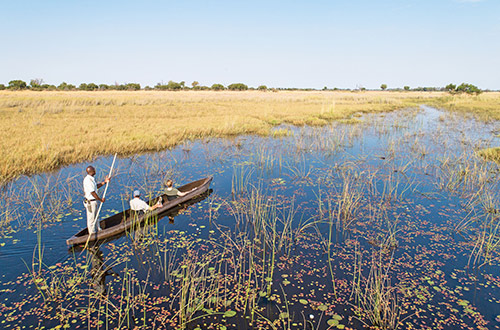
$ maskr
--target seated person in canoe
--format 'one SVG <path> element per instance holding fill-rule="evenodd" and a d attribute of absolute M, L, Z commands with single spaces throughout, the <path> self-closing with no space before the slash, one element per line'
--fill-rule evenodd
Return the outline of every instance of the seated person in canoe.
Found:
<path fill-rule="evenodd" d="M 180 197 L 184 196 L 190 192 L 196 189 L 197 188 L 194 188 L 190 191 L 186 192 L 182 192 L 177 189 L 173 187 L 173 181 L 169 179 L 169 180 L 166 181 L 165 184 L 167 188 L 165 191 L 166 196 L 167 194 L 167 199 L 170 201 L 178 197 Z"/>
<path fill-rule="evenodd" d="M 134 198 L 130 201 L 130 209 L 134 211 L 139 212 L 145 213 L 147 211 L 151 211 L 156 209 L 163 206 L 162 205 L 161 197 L 155 205 L 151 206 L 141 199 L 140 198 L 140 192 L 139 190 L 135 190 L 133 194 Z"/>

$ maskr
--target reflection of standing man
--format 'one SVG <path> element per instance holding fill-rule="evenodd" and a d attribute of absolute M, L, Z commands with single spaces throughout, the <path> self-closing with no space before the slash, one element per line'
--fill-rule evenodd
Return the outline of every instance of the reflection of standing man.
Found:
<path fill-rule="evenodd" d="M 88 249 L 89 253 L 89 257 L 91 261 L 91 270 L 90 272 L 92 277 L 95 290 L 100 294 L 106 295 L 106 276 L 109 275 L 108 271 L 111 270 L 111 266 L 104 269 L 104 263 L 103 254 L 99 247 L 93 246 Z"/>
<path fill-rule="evenodd" d="M 96 173 L 94 166 L 88 166 L 86 170 L 87 174 L 83 181 L 84 195 L 84 205 L 86 209 L 87 215 L 87 224 L 89 235 L 95 233 L 100 230 L 99 225 L 96 218 L 97 208 L 97 201 L 104 202 L 105 198 L 100 198 L 97 193 L 98 189 L 109 182 L 111 178 L 106 177 L 105 181 L 98 184 L 97 185 L 94 177 Z"/>

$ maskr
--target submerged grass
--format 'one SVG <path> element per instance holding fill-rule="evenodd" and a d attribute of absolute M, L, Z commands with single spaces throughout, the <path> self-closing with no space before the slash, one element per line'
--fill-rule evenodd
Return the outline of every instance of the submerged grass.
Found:
<path fill-rule="evenodd" d="M 335 120 L 351 119 L 360 113 L 381 112 L 416 106 L 425 103 L 438 103 L 448 104 L 442 93 L 355 92 L 291 92 L 269 93 L 253 92 L 113 92 L 94 93 L 82 92 L 21 92 L 1 91 L 0 96 L 0 121 L 4 129 L 0 133 L 0 183 L 10 180 L 21 174 L 29 174 L 54 169 L 66 164 L 92 159 L 97 156 L 118 152 L 122 155 L 148 151 L 156 151 L 175 146 L 183 141 L 207 137 L 225 137 L 243 134 L 277 135 L 272 128 L 281 124 L 306 125 L 323 125 Z M 480 107 L 485 96 L 478 101 L 474 99 L 474 106 Z M 486 115 L 497 115 L 488 105 Z M 497 99 L 493 96 L 487 98 L 485 102 Z"/>

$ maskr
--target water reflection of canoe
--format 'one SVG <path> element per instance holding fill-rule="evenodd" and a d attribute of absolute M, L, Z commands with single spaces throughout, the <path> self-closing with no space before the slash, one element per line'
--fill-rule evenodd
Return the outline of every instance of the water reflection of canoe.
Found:
<path fill-rule="evenodd" d="M 139 216 L 132 214 L 130 208 L 124 211 L 104 219 L 100 221 L 101 230 L 89 237 L 87 228 L 83 229 L 66 241 L 68 245 L 84 244 L 88 241 L 89 242 L 105 239 L 119 234 L 129 229 L 134 225 L 142 222 L 147 218 L 161 217 L 163 213 L 167 212 L 178 205 L 202 194 L 208 190 L 212 177 L 208 177 L 203 179 L 195 181 L 180 187 L 176 189 L 182 192 L 186 192 L 196 188 L 196 189 L 188 193 L 184 196 L 168 201 L 166 195 L 159 196 L 147 202 L 151 205 L 155 204 L 160 197 L 162 197 L 164 203 L 162 207 L 155 210 Z"/>

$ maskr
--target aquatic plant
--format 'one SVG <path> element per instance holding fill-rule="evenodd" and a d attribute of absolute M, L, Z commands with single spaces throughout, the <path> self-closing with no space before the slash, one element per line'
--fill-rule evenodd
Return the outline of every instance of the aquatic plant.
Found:
<path fill-rule="evenodd" d="M 369 271 L 368 276 L 364 277 L 361 267 L 360 258 L 357 258 L 358 263 L 355 270 L 353 282 L 353 286 L 355 291 L 355 299 L 357 306 L 369 322 L 365 322 L 363 318 L 357 316 L 364 324 L 368 326 L 372 325 L 381 329 L 397 329 L 401 326 L 405 312 L 400 301 L 399 302 L 396 293 L 398 289 L 392 286 L 389 273 L 393 262 L 393 254 L 391 253 L 388 257 L 379 251 L 373 251 L 371 258 L 371 265 Z"/>

